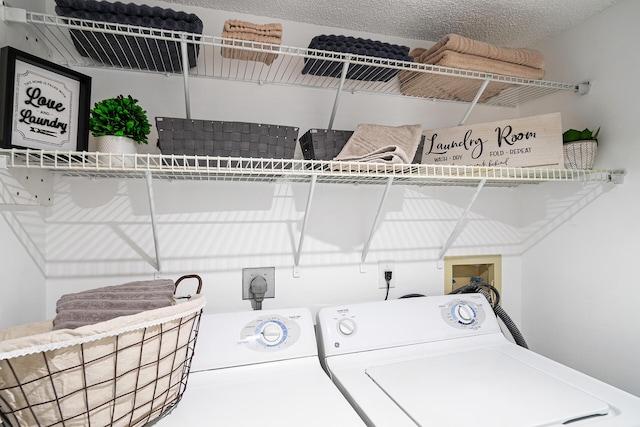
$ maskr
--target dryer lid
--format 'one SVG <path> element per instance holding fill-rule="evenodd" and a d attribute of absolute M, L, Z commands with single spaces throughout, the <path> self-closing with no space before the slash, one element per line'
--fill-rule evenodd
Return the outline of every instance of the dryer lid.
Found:
<path fill-rule="evenodd" d="M 552 376 L 498 351 L 486 349 L 479 349 L 466 352 L 436 356 L 368 368 L 365 373 L 419 426 L 449 426 L 472 425 L 476 427 L 493 427 L 497 425 L 514 426 L 531 426 L 546 425 L 605 415 L 611 410 L 608 404 Z"/>

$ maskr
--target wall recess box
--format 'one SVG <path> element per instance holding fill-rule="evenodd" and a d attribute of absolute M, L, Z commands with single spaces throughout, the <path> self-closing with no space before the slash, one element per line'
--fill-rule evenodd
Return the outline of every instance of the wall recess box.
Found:
<path fill-rule="evenodd" d="M 502 279 L 501 274 L 501 255 L 479 255 L 477 256 L 449 256 L 444 258 L 444 272 L 445 276 L 444 289 L 444 293 L 448 294 L 454 290 L 471 282 L 471 277 L 479 277 L 485 282 L 492 285 L 502 294 L 501 283 Z"/>

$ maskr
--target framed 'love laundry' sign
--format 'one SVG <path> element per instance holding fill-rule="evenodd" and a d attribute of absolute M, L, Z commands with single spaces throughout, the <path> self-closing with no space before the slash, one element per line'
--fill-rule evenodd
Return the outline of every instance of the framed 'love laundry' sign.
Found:
<path fill-rule="evenodd" d="M 490 167 L 529 167 L 564 168 L 561 116 L 559 112 L 529 117 L 423 131 L 425 138 L 422 164 L 451 165 L 464 165 Z"/>
<path fill-rule="evenodd" d="M 11 47 L 3 47 L 0 54 L 0 148 L 29 148 L 56 151 L 83 151 L 87 149 L 90 102 L 91 78 L 85 75 Z"/>

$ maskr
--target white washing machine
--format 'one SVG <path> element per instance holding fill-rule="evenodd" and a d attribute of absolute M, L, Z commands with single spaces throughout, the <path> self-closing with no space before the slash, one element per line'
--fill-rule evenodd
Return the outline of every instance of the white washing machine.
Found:
<path fill-rule="evenodd" d="M 369 426 L 387 427 L 446 426 L 501 427 L 536 426 L 626 426 L 640 426 L 640 398 L 634 396 L 514 344 L 504 338 L 488 301 L 480 293 L 403 299 L 326 308 L 317 313 L 320 351 L 325 368 L 335 383 Z"/>
<path fill-rule="evenodd" d="M 284 309 L 218 314 L 206 314 L 202 316 L 194 358 L 185 393 L 175 409 L 154 425 L 159 427 L 208 426 L 253 426 L 268 427 L 335 426 L 356 427 L 365 425 L 320 366 L 312 314 L 306 309 Z"/>

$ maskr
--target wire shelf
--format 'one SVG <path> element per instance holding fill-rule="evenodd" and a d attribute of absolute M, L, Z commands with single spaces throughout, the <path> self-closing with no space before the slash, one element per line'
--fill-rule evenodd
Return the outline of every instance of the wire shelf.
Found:
<path fill-rule="evenodd" d="M 182 180 L 280 182 L 310 182 L 314 176 L 319 183 L 358 184 L 386 184 L 391 178 L 395 185 L 432 185 L 475 186 L 481 181 L 485 181 L 485 186 L 502 187 L 553 181 L 606 182 L 620 183 L 625 173 L 623 170 L 578 170 L 574 169 L 486 167 L 418 164 L 395 164 L 287 159 L 160 155 L 152 154 L 119 154 L 92 152 L 66 152 L 25 149 L 0 150 L 0 158 L 4 156 L 7 168 L 27 168 L 53 171 L 66 176 L 79 176 L 113 178 L 143 178 L 150 173 L 157 179 Z"/>
<path fill-rule="evenodd" d="M 94 45 L 110 40 L 130 46 L 100 46 L 104 52 L 125 48 L 173 51 L 180 43 L 197 47 L 198 53 L 197 65 L 187 71 L 188 76 L 250 82 L 262 84 L 279 84 L 357 92 L 435 99 L 429 96 L 406 95 L 401 92 L 399 79 L 395 77 L 386 81 L 375 81 L 376 74 L 382 75 L 392 70 L 412 73 L 410 79 L 418 78 L 426 74 L 445 76 L 464 85 L 471 81 L 489 81 L 489 85 L 500 85 L 508 87 L 485 103 L 490 105 L 514 107 L 520 104 L 557 91 L 568 91 L 576 93 L 586 93 L 589 85 L 537 80 L 452 68 L 366 56 L 230 39 L 221 37 L 70 18 L 24 11 L 24 13 L 5 13 L 5 20 L 27 24 L 47 43 L 52 53 L 52 60 L 70 66 L 128 70 L 157 73 L 161 70 L 179 70 L 161 73 L 181 75 L 182 64 L 150 64 L 144 58 L 134 57 L 124 59 L 113 56 L 101 61 L 80 54 L 73 44 L 85 41 Z M 306 60 L 323 61 L 332 64 L 366 67 L 368 75 L 362 80 L 333 78 L 301 73 Z M 219 51 L 222 47 L 279 56 L 270 66 L 262 62 L 224 58 Z M 109 34 L 120 38 L 97 37 L 102 34 Z M 167 61 L 181 61 L 179 57 Z"/>

